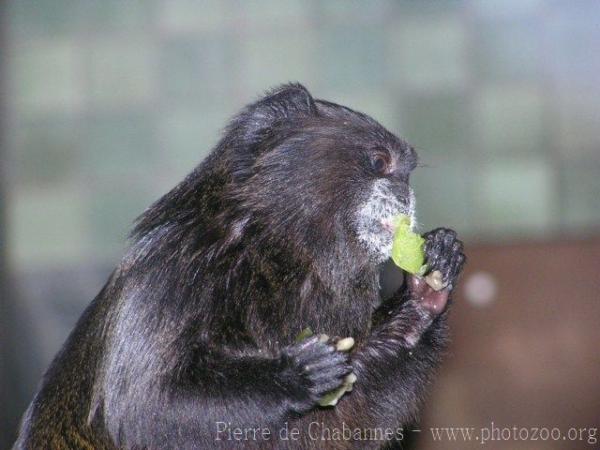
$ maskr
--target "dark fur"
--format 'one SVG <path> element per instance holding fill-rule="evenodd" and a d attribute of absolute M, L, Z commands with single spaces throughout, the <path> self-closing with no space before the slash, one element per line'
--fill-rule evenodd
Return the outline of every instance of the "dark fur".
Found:
<path fill-rule="evenodd" d="M 398 187 L 407 187 L 408 174 L 415 165 L 415 151 L 367 116 L 334 104 L 313 99 L 302 85 L 287 85 L 273 91 L 234 118 L 217 147 L 185 180 L 146 211 L 135 227 L 132 246 L 99 295 L 90 305 L 47 372 L 41 386 L 25 416 L 16 448 L 233 448 L 236 442 L 215 440 L 217 420 L 239 427 L 269 427 L 274 431 L 269 441 L 241 443 L 246 448 L 378 448 L 381 441 L 311 441 L 306 430 L 314 420 L 332 428 L 397 428 L 413 420 L 446 339 L 445 311 L 439 315 L 429 312 L 405 287 L 378 309 L 378 265 L 352 232 L 352 213 L 364 198 L 368 185 L 375 177 L 368 154 L 374 146 L 385 147 L 399 157 L 394 174 Z M 428 256 L 453 284 L 464 259 L 453 234 L 443 230 L 450 247 L 428 236 Z M 306 326 L 331 336 L 353 336 L 358 342 L 350 356 L 314 339 L 295 345 L 294 338 Z M 352 392 L 345 395 L 335 407 L 318 408 L 315 401 L 338 384 L 351 369 L 359 377 Z M 301 430 L 299 440 L 279 441 L 276 436 L 285 422 Z M 405 336 L 416 331 L 421 339 L 414 345 L 406 343 Z"/>

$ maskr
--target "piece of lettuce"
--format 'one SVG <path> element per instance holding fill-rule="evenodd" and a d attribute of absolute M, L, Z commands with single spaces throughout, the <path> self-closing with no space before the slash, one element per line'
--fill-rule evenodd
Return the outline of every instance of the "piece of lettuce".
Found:
<path fill-rule="evenodd" d="M 344 379 L 342 385 L 336 389 L 325 394 L 318 402 L 319 405 L 324 407 L 331 406 L 335 406 L 341 397 L 347 392 L 352 391 L 353 385 L 356 382 L 357 378 L 354 373 L 349 373 Z M 353 337 L 348 337 L 339 340 L 336 344 L 336 350 L 346 352 L 351 350 L 355 343 Z M 295 339 L 295 342 L 298 343 L 313 336 L 314 333 L 310 327 L 307 327 L 301 331 Z M 321 334 L 319 337 L 322 342 L 327 342 L 330 338 L 326 335 Z"/>
<path fill-rule="evenodd" d="M 400 215 L 395 218 L 396 228 L 393 243 L 391 256 L 394 263 L 402 269 L 409 273 L 422 275 L 426 271 L 424 246 L 425 240 L 419 235 L 411 231 L 411 218 L 405 215 Z"/>

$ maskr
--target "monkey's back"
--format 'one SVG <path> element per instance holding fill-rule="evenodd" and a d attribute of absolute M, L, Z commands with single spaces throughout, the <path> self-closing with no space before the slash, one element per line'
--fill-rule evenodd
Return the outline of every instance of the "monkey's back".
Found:
<path fill-rule="evenodd" d="M 18 439 L 13 449 L 111 449 L 115 448 L 110 442 L 101 428 L 87 423 L 90 410 L 92 394 L 97 365 L 102 357 L 103 347 L 100 337 L 110 303 L 103 290 L 85 311 L 47 371 L 33 400 L 24 416 Z"/>

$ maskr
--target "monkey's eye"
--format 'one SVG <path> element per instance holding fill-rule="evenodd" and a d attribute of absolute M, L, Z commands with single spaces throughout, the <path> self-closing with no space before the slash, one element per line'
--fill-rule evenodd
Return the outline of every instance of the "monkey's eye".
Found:
<path fill-rule="evenodd" d="M 379 175 L 388 175 L 391 171 L 391 158 L 389 152 L 385 149 L 378 149 L 373 152 L 371 159 L 371 165 L 373 170 Z"/>

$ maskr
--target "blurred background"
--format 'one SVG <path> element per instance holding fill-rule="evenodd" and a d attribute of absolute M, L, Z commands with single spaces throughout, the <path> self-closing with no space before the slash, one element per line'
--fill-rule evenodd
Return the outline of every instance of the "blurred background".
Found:
<path fill-rule="evenodd" d="M 268 88 L 286 81 L 302 81 L 314 95 L 363 111 L 415 145 L 425 166 L 413 175 L 423 231 L 441 225 L 455 228 L 466 242 L 469 264 L 452 313 L 453 342 L 425 410 L 420 433 L 412 434 L 418 448 L 481 448 L 477 439 L 434 439 L 430 427 L 472 427 L 478 435 L 486 427 L 558 427 L 564 435 L 581 428 L 577 438 L 509 440 L 503 432 L 485 448 L 528 449 L 596 448 L 600 411 L 600 97 L 600 2 L 535 0 L 427 1 L 272 0 L 268 1 L 116 0 L 14 0 L 0 2 L 1 110 L 0 183 L 0 448 L 12 445 L 18 422 L 43 372 L 82 311 L 99 290 L 123 252 L 132 220 L 194 167 L 215 144 L 228 117 Z"/>

